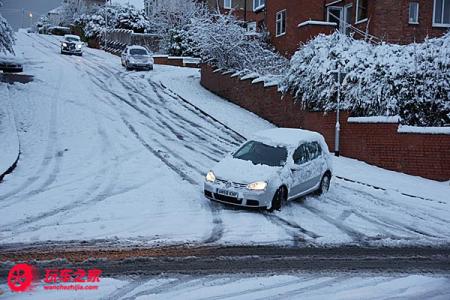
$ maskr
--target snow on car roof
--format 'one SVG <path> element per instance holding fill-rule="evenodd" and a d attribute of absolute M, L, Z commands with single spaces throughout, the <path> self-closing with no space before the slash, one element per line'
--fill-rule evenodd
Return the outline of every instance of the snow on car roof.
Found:
<path fill-rule="evenodd" d="M 73 38 L 80 39 L 80 37 L 76 35 L 73 35 L 68 34 L 64 35 L 64 38 Z"/>
<path fill-rule="evenodd" d="M 144 47 L 137 45 L 132 45 L 127 47 L 130 49 L 143 49 L 147 51 L 148 50 Z"/>
<path fill-rule="evenodd" d="M 317 141 L 321 142 L 324 141 L 323 136 L 319 133 L 307 130 L 302 129 L 282 128 L 274 128 L 271 129 L 260 131 L 254 134 L 254 138 L 260 142 L 269 143 L 273 145 L 285 145 L 297 147 L 301 142 Z"/>

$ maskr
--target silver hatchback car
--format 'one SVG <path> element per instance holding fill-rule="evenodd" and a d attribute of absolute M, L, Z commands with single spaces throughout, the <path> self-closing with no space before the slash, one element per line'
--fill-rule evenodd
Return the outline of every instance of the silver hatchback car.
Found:
<path fill-rule="evenodd" d="M 153 70 L 154 60 L 151 53 L 144 47 L 140 46 L 132 45 L 134 46 L 127 46 L 121 55 L 121 62 L 122 66 L 126 67 L 127 70 Z"/>
<path fill-rule="evenodd" d="M 315 132 L 298 129 L 277 128 L 262 131 L 256 134 L 253 138 L 242 145 L 238 150 L 224 158 L 206 175 L 204 186 L 204 193 L 207 198 L 214 201 L 240 206 L 265 208 L 270 211 L 279 210 L 283 202 L 314 192 L 321 193 L 327 192 L 329 188 L 332 174 L 332 162 L 328 147 L 322 135 Z"/>

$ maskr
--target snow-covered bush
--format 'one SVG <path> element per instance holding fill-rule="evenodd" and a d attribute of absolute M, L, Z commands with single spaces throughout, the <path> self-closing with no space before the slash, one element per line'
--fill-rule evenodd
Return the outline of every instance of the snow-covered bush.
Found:
<path fill-rule="evenodd" d="M 291 59 L 290 66 L 282 86 L 283 90 L 292 92 L 296 98 L 306 109 L 324 111 L 335 110 L 337 101 L 335 81 L 332 72 L 341 67 L 342 72 L 346 74 L 342 86 L 341 108 L 350 110 L 353 115 L 362 116 L 385 115 L 401 115 L 403 123 L 411 125 L 430 126 L 442 126 L 449 123 L 450 111 L 450 94 L 450 33 L 441 38 L 427 40 L 421 44 L 413 44 L 404 46 L 387 44 L 374 45 L 337 33 L 328 36 L 320 35 L 299 49 Z"/>
<path fill-rule="evenodd" d="M 146 30 L 150 28 L 150 24 L 143 10 L 139 10 L 131 6 L 127 6 L 119 8 L 117 16 L 115 20 L 115 28 L 120 29 L 127 29 L 132 30 L 136 33 L 142 33 L 146 32 Z"/>
<path fill-rule="evenodd" d="M 15 42 L 14 32 L 13 30 L 5 18 L 0 14 L 0 53 L 9 53 L 7 52 L 14 54 L 14 51 L 13 46 Z"/>
<path fill-rule="evenodd" d="M 239 21 L 230 15 L 213 15 L 207 18 L 196 18 L 192 20 L 192 24 L 188 28 L 187 33 L 190 39 L 193 41 L 192 46 L 195 52 L 199 53 L 202 58 L 217 67 L 222 69 L 242 71 L 242 74 L 247 73 L 256 73 L 260 75 L 277 75 L 281 74 L 286 70 L 287 60 L 283 57 L 273 51 L 268 44 L 263 41 L 260 35 L 249 34 Z"/>
<path fill-rule="evenodd" d="M 118 5 L 114 6 L 107 5 L 109 6 L 99 6 L 80 16 L 75 20 L 75 24 L 83 28 L 85 36 L 88 38 L 99 37 L 105 31 L 106 27 L 109 29 L 127 29 L 132 30 L 137 33 L 142 33 L 146 32 L 150 25 L 145 15 L 143 10 L 138 10 L 132 6 L 122 6 Z"/>
<path fill-rule="evenodd" d="M 169 46 L 167 50 L 168 54 L 174 56 L 198 56 L 198 53 L 196 53 L 193 46 L 193 42 L 190 38 L 186 30 L 179 30 L 173 29 L 169 31 Z"/>

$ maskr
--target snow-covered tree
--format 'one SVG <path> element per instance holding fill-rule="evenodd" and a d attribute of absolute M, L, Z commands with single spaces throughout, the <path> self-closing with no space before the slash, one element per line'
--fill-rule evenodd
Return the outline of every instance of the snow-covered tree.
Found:
<path fill-rule="evenodd" d="M 143 10 L 139 10 L 131 6 L 127 6 L 123 7 L 118 7 L 118 12 L 117 16 L 115 20 L 115 28 L 126 29 L 132 30 L 137 33 L 143 33 L 150 28 L 150 23 L 145 14 Z"/>
<path fill-rule="evenodd" d="M 14 32 L 13 30 L 5 18 L 0 14 L 0 53 L 9 53 L 7 52 L 14 54 L 14 51 L 13 46 L 15 42 Z"/>
<path fill-rule="evenodd" d="M 400 114 L 405 124 L 425 126 L 441 126 L 449 123 L 450 76 L 449 68 L 450 62 L 450 33 L 441 38 L 427 40 L 421 44 L 413 44 L 404 46 L 388 44 L 374 45 L 337 33 L 328 36 L 322 35 L 317 37 L 301 47 L 291 59 L 290 66 L 282 86 L 285 92 L 292 92 L 300 103 L 307 109 L 322 111 L 334 110 L 336 106 L 336 86 L 332 72 L 341 67 L 342 72 L 346 74 L 342 86 L 341 108 L 349 110 L 355 115 L 361 116 L 384 115 L 395 115 Z"/>
<path fill-rule="evenodd" d="M 65 1 L 62 5 L 62 6 L 60 10 L 61 17 L 60 15 L 61 20 L 59 25 L 64 26 L 68 26 L 74 23 L 76 19 L 80 17 L 80 16 L 89 12 L 88 7 L 86 6 L 84 1 L 72 0 L 70 1 Z"/>
<path fill-rule="evenodd" d="M 286 70 L 287 60 L 283 57 L 273 51 L 263 40 L 260 35 L 249 34 L 239 21 L 230 15 L 216 14 L 218 15 L 212 15 L 207 18 L 194 18 L 188 28 L 187 33 L 192 42 L 192 46 L 194 51 L 200 54 L 203 60 L 207 61 L 219 68 L 231 70 L 242 71 L 242 73 L 256 73 L 260 75 L 276 75 L 281 74 Z"/>
<path fill-rule="evenodd" d="M 153 9 L 149 18 L 150 26 L 150 30 L 161 37 L 161 49 L 168 51 L 171 46 L 174 42 L 174 33 L 178 32 L 179 35 L 183 35 L 183 33 L 191 23 L 194 18 L 205 18 L 209 13 L 206 5 L 200 1 L 192 0 L 165 0 L 163 1 L 158 1 Z"/>

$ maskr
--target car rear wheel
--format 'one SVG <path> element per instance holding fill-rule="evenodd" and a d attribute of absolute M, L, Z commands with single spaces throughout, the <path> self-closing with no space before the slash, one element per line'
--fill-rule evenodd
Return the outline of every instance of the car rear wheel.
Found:
<path fill-rule="evenodd" d="M 317 191 L 317 194 L 320 195 L 327 193 L 330 187 L 331 179 L 331 177 L 329 173 L 327 173 L 322 177 L 321 182 L 319 188 Z"/>
<path fill-rule="evenodd" d="M 282 203 L 285 203 L 287 199 L 287 192 L 285 188 L 284 187 L 280 187 L 276 192 L 274 196 L 272 201 L 271 208 L 267 210 L 270 212 L 272 212 L 275 210 L 281 210 Z"/>

